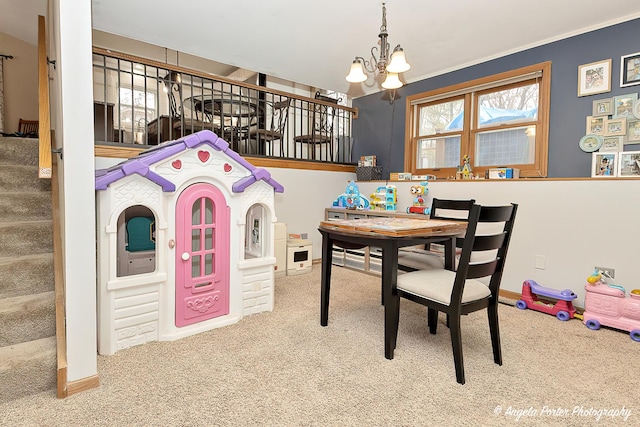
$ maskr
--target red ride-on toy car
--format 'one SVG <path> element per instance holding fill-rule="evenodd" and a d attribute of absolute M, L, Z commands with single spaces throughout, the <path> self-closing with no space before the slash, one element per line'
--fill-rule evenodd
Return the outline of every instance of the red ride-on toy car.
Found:
<path fill-rule="evenodd" d="M 524 280 L 522 288 L 522 294 L 521 299 L 516 302 L 516 307 L 523 310 L 528 308 L 532 310 L 538 311 L 549 314 L 555 315 L 559 320 L 564 321 L 574 318 L 576 311 L 571 301 L 577 298 L 577 295 L 569 289 L 559 291 L 555 289 L 544 287 L 531 280 Z M 550 298 L 558 300 L 553 304 L 538 300 L 538 296 Z"/>

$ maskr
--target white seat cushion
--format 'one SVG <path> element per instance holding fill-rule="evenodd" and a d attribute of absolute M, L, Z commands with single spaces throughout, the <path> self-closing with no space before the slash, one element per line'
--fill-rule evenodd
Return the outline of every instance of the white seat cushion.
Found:
<path fill-rule="evenodd" d="M 451 295 L 456 273 L 445 269 L 438 270 L 421 270 L 398 275 L 397 280 L 397 288 L 407 292 L 448 305 L 450 304 Z M 466 303 L 488 297 L 490 293 L 488 286 L 476 279 L 467 279 L 465 285 L 462 298 L 462 303 Z"/>

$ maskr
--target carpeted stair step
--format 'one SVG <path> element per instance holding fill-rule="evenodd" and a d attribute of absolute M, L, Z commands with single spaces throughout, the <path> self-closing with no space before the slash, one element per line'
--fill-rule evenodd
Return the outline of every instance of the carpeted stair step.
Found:
<path fill-rule="evenodd" d="M 51 180 L 45 179 L 38 178 L 38 166 L 32 166 L 16 165 L 10 164 L 6 164 L 0 166 L 0 192 L 16 192 L 47 191 L 51 191 Z"/>
<path fill-rule="evenodd" d="M 5 137 L 0 139 L 0 145 L 2 148 L 0 151 L 0 165 L 9 164 L 38 166 L 39 155 L 38 150 L 39 139 L 29 138 Z"/>
<path fill-rule="evenodd" d="M 51 192 L 40 191 L 36 192 L 0 192 L 0 221 L 5 222 L 29 221 L 40 220 L 47 220 L 52 218 L 52 205 Z"/>
<path fill-rule="evenodd" d="M 0 299 L 52 291 L 54 290 L 53 253 L 43 253 L 45 254 L 28 255 L 20 257 L 14 257 L 0 258 Z"/>
<path fill-rule="evenodd" d="M 39 221 L 8 223 L 0 223 L 0 258 L 11 257 L 18 257 L 28 255 L 47 253 L 53 252 L 52 224 L 52 220 Z"/>
<path fill-rule="evenodd" d="M 0 347 L 0 404 L 48 390 L 55 394 L 57 365 L 56 356 L 56 337 L 49 337 L 38 340 L 10 346 Z"/>
<path fill-rule="evenodd" d="M 0 300 L 0 335 L 0 347 L 10 346 L 24 342 L 37 340 L 48 337 L 55 336 L 55 300 L 54 291 L 37 294 L 7 298 Z"/>

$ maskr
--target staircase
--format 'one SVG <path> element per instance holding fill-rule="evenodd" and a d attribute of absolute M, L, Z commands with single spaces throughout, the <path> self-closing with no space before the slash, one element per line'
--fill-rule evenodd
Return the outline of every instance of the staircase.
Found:
<path fill-rule="evenodd" d="M 50 180 L 38 179 L 38 139 L 12 138 L 0 138 L 0 403 L 49 390 L 54 394 L 56 389 L 56 349 L 51 186 Z"/>

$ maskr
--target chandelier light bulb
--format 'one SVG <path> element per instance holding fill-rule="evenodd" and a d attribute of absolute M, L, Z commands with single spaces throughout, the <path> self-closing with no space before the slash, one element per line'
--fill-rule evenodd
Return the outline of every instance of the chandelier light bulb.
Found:
<path fill-rule="evenodd" d="M 400 73 L 410 70 L 410 65 L 406 61 L 404 50 L 398 45 L 394 50 L 392 54 L 390 63 L 387 67 L 387 71 L 393 73 Z"/>
<path fill-rule="evenodd" d="M 387 74 L 386 78 L 382 84 L 383 89 L 395 89 L 399 88 L 403 86 L 402 82 L 400 81 L 397 73 L 391 73 L 391 72 Z"/>
<path fill-rule="evenodd" d="M 364 74 L 363 66 L 362 62 L 356 58 L 353 62 L 351 66 L 349 74 L 346 76 L 346 80 L 351 83 L 359 83 L 363 82 L 368 79 L 365 73 Z"/>

